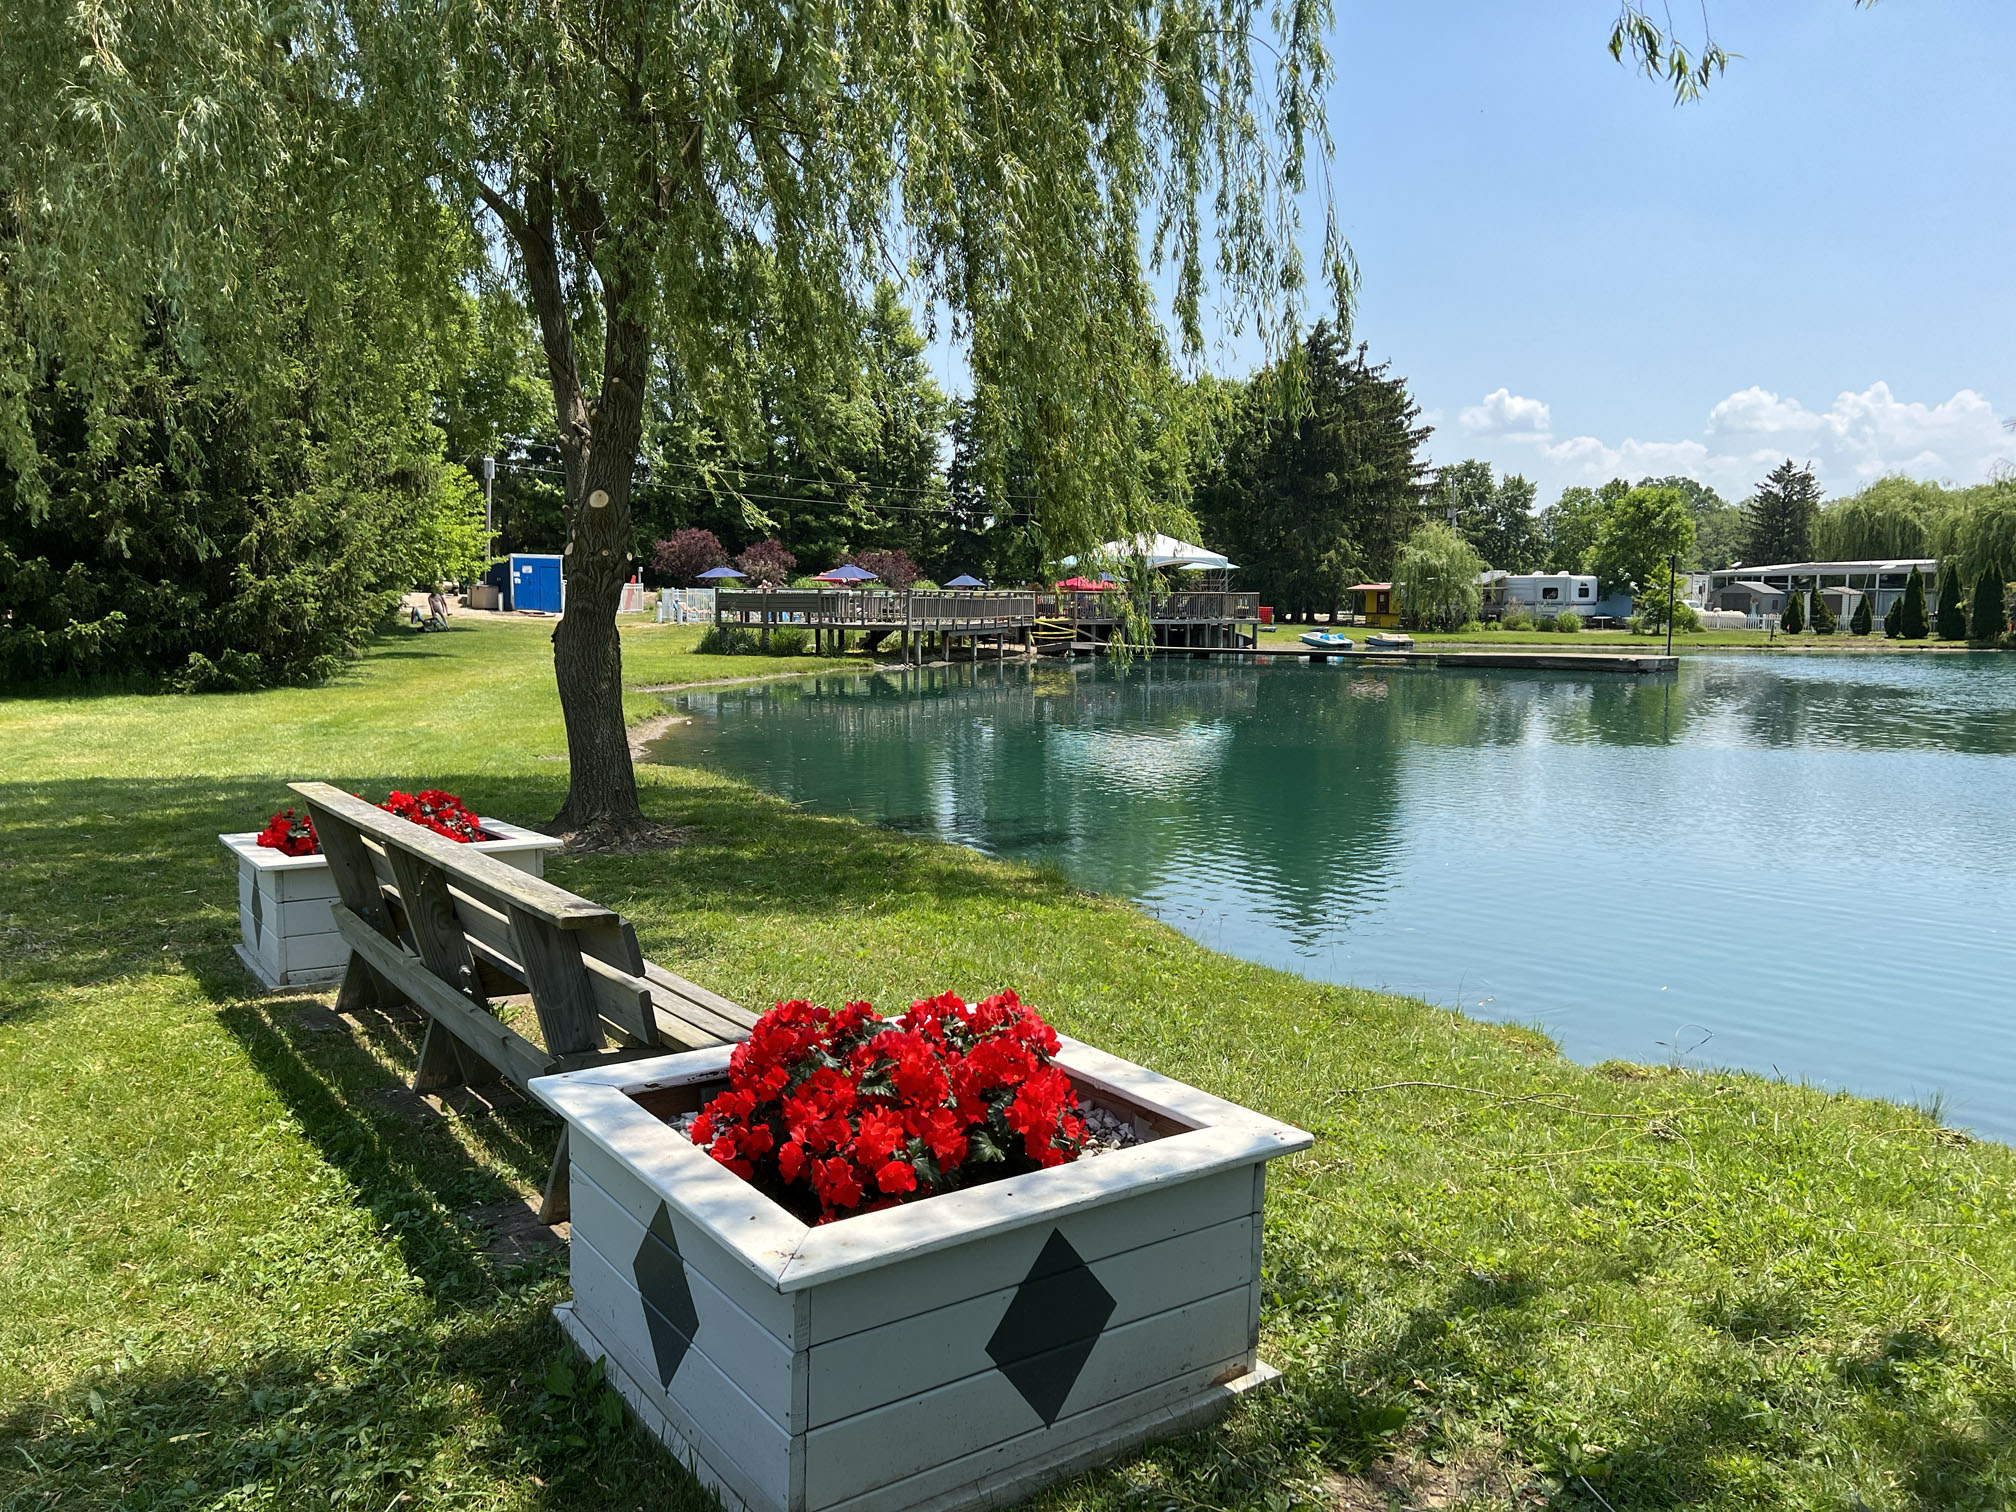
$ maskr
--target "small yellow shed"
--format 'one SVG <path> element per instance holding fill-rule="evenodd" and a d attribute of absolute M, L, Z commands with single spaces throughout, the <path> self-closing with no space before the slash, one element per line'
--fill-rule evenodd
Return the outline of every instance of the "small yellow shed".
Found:
<path fill-rule="evenodd" d="M 1356 609 L 1361 623 L 1372 627 L 1395 628 L 1400 625 L 1400 614 L 1391 582 L 1352 584 L 1347 591 L 1356 596 Z"/>

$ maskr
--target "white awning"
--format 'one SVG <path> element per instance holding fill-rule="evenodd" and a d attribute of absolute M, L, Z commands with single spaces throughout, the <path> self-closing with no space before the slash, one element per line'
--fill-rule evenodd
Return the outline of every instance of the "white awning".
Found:
<path fill-rule="evenodd" d="M 1101 555 L 1114 558 L 1144 558 L 1151 568 L 1173 567 L 1231 571 L 1238 569 L 1224 555 L 1163 534 L 1139 536 L 1131 543 L 1109 542 L 1098 548 Z M 1064 558 L 1063 566 L 1077 567 L 1077 558 Z"/>

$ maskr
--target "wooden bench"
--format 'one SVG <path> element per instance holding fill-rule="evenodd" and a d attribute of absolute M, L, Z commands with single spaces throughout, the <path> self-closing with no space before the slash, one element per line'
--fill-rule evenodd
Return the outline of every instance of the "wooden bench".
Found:
<path fill-rule="evenodd" d="M 322 782 L 290 783 L 310 813 L 337 891 L 331 915 L 350 952 L 337 1002 L 338 1011 L 411 1005 L 428 1016 L 413 1084 L 415 1092 L 506 1081 L 523 1090 L 532 1077 L 606 1062 L 745 1039 L 757 1015 L 642 958 L 632 926 L 618 914 Z M 543 1195 L 541 1222 L 556 1223 L 567 1217 L 569 1156 L 564 1128 Z M 492 999 L 529 994 L 543 1046 L 516 1032 L 492 1011 Z"/>

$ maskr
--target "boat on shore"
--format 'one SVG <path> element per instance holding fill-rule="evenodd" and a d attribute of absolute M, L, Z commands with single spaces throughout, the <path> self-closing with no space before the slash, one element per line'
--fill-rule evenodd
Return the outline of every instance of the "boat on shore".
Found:
<path fill-rule="evenodd" d="M 1298 638 L 1302 644 L 1320 648 L 1346 650 L 1354 648 L 1355 643 L 1350 637 L 1340 633 L 1311 631 L 1302 633 Z"/>
<path fill-rule="evenodd" d="M 1414 642 L 1409 634 L 1395 632 L 1370 634 L 1366 638 L 1367 649 L 1390 651 L 1405 651 L 1414 649 Z"/>

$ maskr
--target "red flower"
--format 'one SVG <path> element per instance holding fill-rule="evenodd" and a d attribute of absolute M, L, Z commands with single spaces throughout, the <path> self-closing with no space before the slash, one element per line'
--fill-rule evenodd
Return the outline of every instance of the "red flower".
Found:
<path fill-rule="evenodd" d="M 289 808 L 272 815 L 267 824 L 256 837 L 256 845 L 276 849 L 289 856 L 316 854 L 320 852 L 319 840 L 310 817 L 305 813 L 297 817 L 293 809 Z"/>
<path fill-rule="evenodd" d="M 800 1000 L 777 1004 L 729 1056 L 729 1088 L 712 1099 L 691 1127 L 691 1137 L 725 1167 L 754 1182 L 807 1219 L 822 1223 L 1006 1175 L 1061 1164 L 1076 1157 L 1085 1138 L 1070 1080 L 1050 1062 L 1060 1043 L 1052 1028 L 1010 992 L 970 1005 L 950 993 L 917 1002 L 893 1024 L 859 1001 L 834 1011 Z"/>

